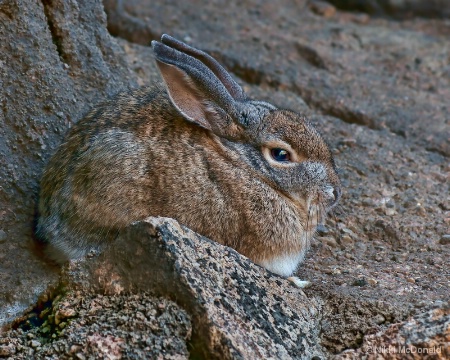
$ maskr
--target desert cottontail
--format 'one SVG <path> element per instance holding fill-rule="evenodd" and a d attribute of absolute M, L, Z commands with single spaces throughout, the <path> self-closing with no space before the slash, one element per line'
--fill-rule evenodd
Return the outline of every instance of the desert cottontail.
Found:
<path fill-rule="evenodd" d="M 71 128 L 64 142 L 51 159 L 42 177 L 37 233 L 48 245 L 52 257 L 59 262 L 82 256 L 92 248 L 100 248 L 114 239 L 120 230 L 132 222 L 151 216 L 171 217 L 202 235 L 235 249 L 256 263 L 282 276 L 290 276 L 301 261 L 318 224 L 340 197 L 340 183 L 330 150 L 315 128 L 304 118 L 291 111 L 279 109 L 268 102 L 250 100 L 226 70 L 210 56 L 164 34 L 160 42 L 153 41 L 152 46 L 165 86 L 157 85 L 124 92 L 96 107 L 83 119 Z"/>

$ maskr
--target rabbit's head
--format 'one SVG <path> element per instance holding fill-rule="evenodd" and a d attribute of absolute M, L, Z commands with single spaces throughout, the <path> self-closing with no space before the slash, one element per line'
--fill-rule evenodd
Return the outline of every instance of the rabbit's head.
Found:
<path fill-rule="evenodd" d="M 267 184 L 304 214 L 308 224 L 304 226 L 306 231 L 314 231 L 316 225 L 337 202 L 341 194 L 340 182 L 331 151 L 317 130 L 303 117 L 289 110 L 282 110 L 264 101 L 256 101 L 249 99 L 225 69 L 210 56 L 164 34 L 161 42 L 152 41 L 157 62 L 173 104 L 186 119 L 210 131 L 227 150 L 227 154 L 238 167 L 246 168 L 251 174 Z"/>

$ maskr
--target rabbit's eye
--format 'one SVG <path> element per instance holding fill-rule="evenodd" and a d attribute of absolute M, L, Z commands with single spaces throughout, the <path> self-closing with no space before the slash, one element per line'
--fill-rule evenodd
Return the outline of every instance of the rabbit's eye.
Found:
<path fill-rule="evenodd" d="M 279 162 L 287 162 L 291 160 L 291 156 L 289 152 L 287 150 L 280 148 L 274 148 L 270 150 L 271 155 L 273 159 Z"/>

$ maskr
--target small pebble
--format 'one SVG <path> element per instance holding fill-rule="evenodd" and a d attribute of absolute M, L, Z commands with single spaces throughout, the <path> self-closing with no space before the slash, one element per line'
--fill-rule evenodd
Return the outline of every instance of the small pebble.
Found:
<path fill-rule="evenodd" d="M 319 238 L 321 242 L 329 246 L 334 248 L 337 247 L 337 243 L 335 239 L 332 237 L 321 237 Z"/>
<path fill-rule="evenodd" d="M 58 315 L 59 313 L 59 318 L 61 319 L 73 317 L 77 315 L 76 311 L 72 308 L 66 308 L 59 310 Z"/>
<path fill-rule="evenodd" d="M 332 272 L 333 275 L 340 275 L 341 273 L 342 272 L 338 269 L 333 269 Z"/>
<path fill-rule="evenodd" d="M 377 315 L 373 318 L 374 323 L 377 323 L 375 324 L 380 325 L 386 321 L 385 317 L 383 315 L 379 314 Z"/>
<path fill-rule="evenodd" d="M 361 287 L 367 285 L 367 282 L 365 278 L 363 277 L 364 278 L 355 279 L 355 280 L 352 284 L 352 286 L 357 286 Z"/>
<path fill-rule="evenodd" d="M 388 216 L 392 216 L 396 214 L 396 210 L 393 208 L 386 208 L 384 211 L 385 215 Z"/>
<path fill-rule="evenodd" d="M 341 238 L 341 244 L 345 246 L 345 247 L 353 245 L 354 242 L 351 236 L 347 234 L 344 234 Z"/>
<path fill-rule="evenodd" d="M 417 206 L 418 202 L 418 200 L 417 199 L 413 197 L 410 197 L 406 199 L 406 200 L 403 204 L 404 207 L 407 208 L 412 208 Z"/>
<path fill-rule="evenodd" d="M 443 245 L 447 245 L 450 244 L 450 234 L 446 234 L 444 235 L 440 238 L 439 243 Z"/>
<path fill-rule="evenodd" d="M 11 356 L 16 353 L 16 348 L 11 344 L 9 345 L 1 345 L 0 348 L 0 356 L 2 357 L 6 357 Z"/>
<path fill-rule="evenodd" d="M 325 235 L 329 233 L 329 231 L 325 225 L 321 224 L 319 224 L 316 229 L 317 232 L 319 236 L 321 236 Z"/>
<path fill-rule="evenodd" d="M 81 346 L 79 345 L 72 345 L 70 348 L 70 353 L 73 353 L 71 354 L 78 352 L 80 349 L 81 351 Z"/>
<path fill-rule="evenodd" d="M 77 359 L 81 360 L 85 360 L 86 358 L 82 353 L 78 353 L 75 355 Z"/>
<path fill-rule="evenodd" d="M 416 282 L 414 278 L 407 278 L 407 280 L 406 278 L 407 282 L 411 283 L 415 283 Z"/>
<path fill-rule="evenodd" d="M 326 18 L 329 18 L 334 16 L 336 12 L 336 8 L 332 5 L 324 1 L 316 0 L 309 2 L 309 6 L 312 11 L 318 15 L 322 16 Z"/>
<path fill-rule="evenodd" d="M 373 199 L 369 198 L 364 198 L 361 203 L 364 206 L 368 207 L 372 207 L 374 206 L 374 202 Z"/>
<path fill-rule="evenodd" d="M 39 341 L 35 340 L 31 340 L 30 345 L 32 348 L 36 348 L 41 346 L 41 343 Z"/>
<path fill-rule="evenodd" d="M 377 284 L 378 282 L 378 281 L 372 278 L 370 278 L 367 280 L 368 284 L 369 284 L 373 286 Z"/>
<path fill-rule="evenodd" d="M 386 203 L 385 206 L 388 208 L 395 208 L 395 201 L 393 199 L 389 199 Z"/>

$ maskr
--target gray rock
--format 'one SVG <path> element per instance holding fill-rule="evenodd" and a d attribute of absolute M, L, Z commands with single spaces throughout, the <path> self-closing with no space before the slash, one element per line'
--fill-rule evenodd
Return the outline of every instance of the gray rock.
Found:
<path fill-rule="evenodd" d="M 15 359 L 25 359 L 29 356 L 59 358 L 64 355 L 71 355 L 81 358 L 101 357 L 105 353 L 112 354 L 118 358 L 172 356 L 179 358 L 237 359 L 270 358 L 297 359 L 328 358 L 334 353 L 357 346 L 364 339 L 375 342 L 379 338 L 364 337 L 364 333 L 381 322 L 392 322 L 396 319 L 397 305 L 395 300 L 390 303 L 359 298 L 350 299 L 348 294 L 331 293 L 327 287 L 314 285 L 309 296 L 286 280 L 268 272 L 232 250 L 205 238 L 178 224 L 175 220 L 163 218 L 150 218 L 130 225 L 103 254 L 72 262 L 64 268 L 59 287 L 65 291 L 54 299 L 43 326 L 31 328 L 29 333 L 13 329 L 0 338 L 0 348 L 4 354 L 14 353 Z M 391 326 L 383 337 L 389 336 L 402 345 L 391 330 L 403 326 L 409 334 L 417 334 L 405 340 L 406 345 L 432 344 L 436 347 L 445 348 L 449 315 L 444 303 L 440 302 L 442 309 L 415 317 L 413 322 L 401 323 Z M 341 355 L 351 359 L 353 355 L 367 356 L 371 351 L 366 345 Z M 58 317 L 70 318 L 63 329 L 55 327 Z M 37 338 L 45 341 L 38 346 Z"/>
<path fill-rule="evenodd" d="M 308 299 L 302 290 L 295 288 L 289 281 L 271 274 L 234 251 L 198 235 L 171 219 L 159 218 L 150 218 L 145 221 L 136 223 L 129 227 L 106 252 L 97 259 L 75 262 L 66 272 L 68 281 L 73 289 L 95 288 L 99 293 L 116 294 L 125 291 L 151 291 L 157 295 L 175 299 L 192 317 L 193 328 L 191 356 L 222 359 L 281 358 L 286 359 L 324 357 L 324 350 L 320 344 L 319 312 L 322 305 L 320 299 Z"/>
<path fill-rule="evenodd" d="M 230 1 L 225 7 L 196 0 L 190 2 L 137 0 L 128 1 L 106 0 L 105 5 L 109 21 L 108 25 L 115 35 L 140 44 L 147 44 L 165 31 L 212 53 L 229 69 L 247 83 L 261 85 L 269 85 L 295 91 L 313 108 L 346 121 L 378 129 L 386 128 L 430 150 L 450 155 L 450 143 L 447 133 L 450 110 L 448 95 L 450 69 L 448 65 L 450 46 L 446 27 L 430 36 L 413 29 L 401 29 L 394 23 L 385 22 L 381 23 L 355 24 L 341 15 L 325 20 L 309 12 L 305 0 L 295 2 L 284 0 L 275 2 L 264 0 Z"/>
<path fill-rule="evenodd" d="M 56 273 L 31 253 L 32 226 L 40 175 L 46 161 L 60 142 L 65 131 L 95 103 L 103 98 L 135 83 L 135 77 L 130 73 L 122 50 L 106 31 L 106 18 L 100 1 L 68 1 L 60 0 L 41 2 L 32 2 L 20 0 L 12 0 L 0 3 L 0 41 L 2 48 L 0 55 L 0 180 L 1 184 L 0 207 L 0 221 L 10 240 L 8 246 L 2 245 L 2 266 L 0 288 L 0 325 L 15 317 L 37 298 L 50 281 L 56 281 Z"/>

